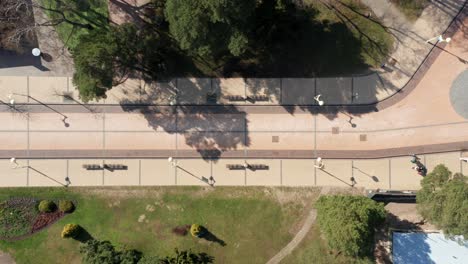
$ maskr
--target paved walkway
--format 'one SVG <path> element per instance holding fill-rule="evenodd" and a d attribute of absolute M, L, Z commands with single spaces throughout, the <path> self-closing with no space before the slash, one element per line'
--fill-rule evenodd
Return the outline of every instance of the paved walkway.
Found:
<path fill-rule="evenodd" d="M 18 168 L 11 164 L 9 158 L 0 159 L 0 186 L 4 187 L 47 186 L 62 186 L 66 184 L 65 177 L 68 177 L 71 182 L 70 186 L 178 186 L 193 185 L 208 186 L 210 177 L 214 179 L 214 186 L 325 186 L 350 187 L 372 189 L 419 190 L 421 177 L 413 170 L 410 156 L 379 159 L 324 159 L 325 168 L 321 169 L 314 167 L 315 159 L 268 159 L 260 158 L 240 159 L 224 158 L 217 160 L 205 160 L 198 158 L 176 158 L 176 166 L 168 162 L 167 158 L 152 158 L 88 159 L 80 158 L 68 159 L 64 158 L 46 159 L 17 159 Z M 436 165 L 443 163 L 453 172 L 461 172 L 468 175 L 468 164 L 459 160 L 461 156 L 468 156 L 468 151 L 419 155 L 419 156 L 430 172 Z M 113 165 L 123 165 L 121 169 L 102 169 L 102 164 Z M 97 165 L 99 169 L 87 170 L 82 166 L 92 164 Z M 227 165 L 238 165 L 237 169 L 229 169 Z M 250 165 L 248 170 L 242 167 L 245 162 Z M 263 168 L 253 169 L 254 165 L 262 165 Z M 353 183 L 351 177 L 355 178 Z"/>
<path fill-rule="evenodd" d="M 299 231 L 295 236 L 291 242 L 289 243 L 282 249 L 272 258 L 266 263 L 269 264 L 277 264 L 294 250 L 304 238 L 309 231 L 315 221 L 316 217 L 316 210 L 312 209 L 305 220 L 304 224 L 303 225 Z"/>

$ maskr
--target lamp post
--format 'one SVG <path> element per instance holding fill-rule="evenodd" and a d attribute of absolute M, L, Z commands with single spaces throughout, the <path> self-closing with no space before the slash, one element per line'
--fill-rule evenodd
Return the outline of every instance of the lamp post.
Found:
<path fill-rule="evenodd" d="M 38 48 L 33 48 L 32 51 L 32 55 L 36 57 L 42 56 L 41 55 L 42 53 L 40 49 Z"/>
<path fill-rule="evenodd" d="M 439 35 L 439 36 L 432 38 L 426 41 L 426 43 L 429 43 L 430 41 L 437 40 L 437 43 L 436 44 L 440 42 L 446 42 L 448 43 L 452 40 L 450 39 L 452 38 L 448 37 L 444 39 L 442 35 Z"/>
<path fill-rule="evenodd" d="M 324 101 L 322 100 L 320 100 L 321 94 L 319 94 L 315 96 L 314 99 L 318 104 L 320 106 L 324 105 Z"/>
<path fill-rule="evenodd" d="M 324 164 L 322 159 L 321 157 L 317 157 L 316 162 L 316 164 L 314 166 L 315 168 L 322 169 L 324 168 Z"/>
<path fill-rule="evenodd" d="M 19 164 L 17 162 L 15 157 L 13 157 L 10 159 L 10 163 L 14 165 L 13 169 L 14 167 L 15 169 L 19 167 Z"/>

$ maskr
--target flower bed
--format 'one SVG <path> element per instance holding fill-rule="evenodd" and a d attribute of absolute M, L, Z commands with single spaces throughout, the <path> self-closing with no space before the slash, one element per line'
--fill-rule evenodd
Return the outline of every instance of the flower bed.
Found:
<path fill-rule="evenodd" d="M 64 213 L 58 210 L 50 213 L 40 213 L 37 208 L 39 200 L 32 198 L 12 198 L 8 200 L 0 203 L 0 240 L 16 240 L 24 238 L 50 225 L 65 215 Z"/>

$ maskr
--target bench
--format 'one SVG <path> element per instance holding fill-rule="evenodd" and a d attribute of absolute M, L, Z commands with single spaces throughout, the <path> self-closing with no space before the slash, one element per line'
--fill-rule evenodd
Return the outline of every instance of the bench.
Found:
<path fill-rule="evenodd" d="M 226 95 L 228 96 L 224 96 L 230 101 L 245 101 L 245 98 L 243 96 L 235 95 Z"/>
<path fill-rule="evenodd" d="M 230 170 L 243 170 L 246 168 L 242 165 L 238 164 L 227 164 L 226 167 Z"/>
<path fill-rule="evenodd" d="M 83 164 L 82 167 L 87 170 L 100 170 L 103 168 L 98 164 Z"/>
<path fill-rule="evenodd" d="M 252 101 L 269 101 L 269 96 L 265 95 L 254 95 L 252 96 L 247 96 L 247 100 Z"/>
<path fill-rule="evenodd" d="M 127 170 L 128 168 L 128 166 L 120 164 L 105 164 L 104 167 L 105 169 L 112 170 Z"/>

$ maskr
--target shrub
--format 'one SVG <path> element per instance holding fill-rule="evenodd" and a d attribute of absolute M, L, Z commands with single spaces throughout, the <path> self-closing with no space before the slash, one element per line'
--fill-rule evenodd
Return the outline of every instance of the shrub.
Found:
<path fill-rule="evenodd" d="M 65 200 L 61 200 L 60 202 L 59 200 L 59 210 L 65 213 L 69 213 L 74 211 L 75 207 L 72 201 Z"/>
<path fill-rule="evenodd" d="M 81 230 L 82 230 L 80 226 L 76 224 L 66 224 L 63 229 L 61 235 L 62 238 L 75 238 L 80 234 Z"/>
<path fill-rule="evenodd" d="M 38 210 L 43 213 L 48 213 L 53 212 L 55 211 L 57 207 L 55 203 L 52 201 L 47 200 L 43 200 L 39 203 Z"/>
<path fill-rule="evenodd" d="M 197 237 L 202 237 L 205 232 L 204 233 L 204 228 L 201 226 L 197 224 L 192 224 L 190 228 L 190 234 L 191 232 L 192 236 Z"/>
<path fill-rule="evenodd" d="M 385 220 L 386 214 L 385 209 L 383 204 L 375 202 L 367 197 L 353 196 L 324 196 L 320 197 L 316 204 L 318 214 L 317 219 L 318 224 L 321 230 L 325 235 L 329 246 L 333 249 L 340 251 L 347 255 L 362 256 L 366 256 L 371 254 L 374 234 L 374 229 Z"/>

